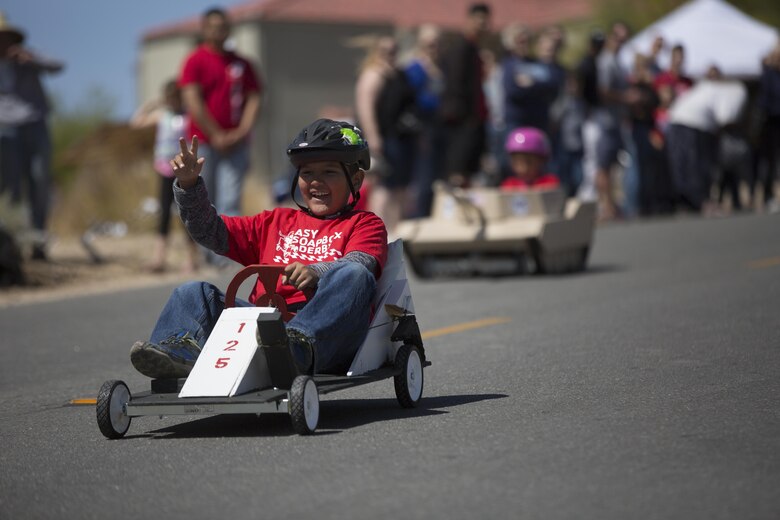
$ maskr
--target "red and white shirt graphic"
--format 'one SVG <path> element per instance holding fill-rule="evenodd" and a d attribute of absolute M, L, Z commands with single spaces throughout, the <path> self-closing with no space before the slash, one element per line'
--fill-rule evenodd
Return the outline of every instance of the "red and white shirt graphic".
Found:
<path fill-rule="evenodd" d="M 378 277 L 385 263 L 387 255 L 387 235 L 383 222 L 375 214 L 364 211 L 353 211 L 343 216 L 328 220 L 313 217 L 298 209 L 278 208 L 252 216 L 229 217 L 221 216 L 228 229 L 229 237 L 229 248 L 226 256 L 243 265 L 260 264 L 287 265 L 296 262 L 306 264 L 334 261 L 353 251 L 363 252 L 376 258 L 379 268 Z M 281 285 L 281 279 L 276 291 L 289 303 L 296 303 L 305 300 L 304 294 L 290 286 Z M 249 299 L 252 303 L 265 292 L 259 282 L 253 289 Z"/>

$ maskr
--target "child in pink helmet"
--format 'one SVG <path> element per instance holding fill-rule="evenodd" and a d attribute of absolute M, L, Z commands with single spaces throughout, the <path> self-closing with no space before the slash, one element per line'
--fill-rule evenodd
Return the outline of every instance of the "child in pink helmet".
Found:
<path fill-rule="evenodd" d="M 550 146 L 548 138 L 543 131 L 532 127 L 521 127 L 510 132 L 505 143 L 505 149 L 510 158 L 510 163 L 513 174 L 501 183 L 501 190 L 519 190 L 556 188 L 560 185 L 559 179 L 553 174 L 544 172 L 550 155 Z"/>

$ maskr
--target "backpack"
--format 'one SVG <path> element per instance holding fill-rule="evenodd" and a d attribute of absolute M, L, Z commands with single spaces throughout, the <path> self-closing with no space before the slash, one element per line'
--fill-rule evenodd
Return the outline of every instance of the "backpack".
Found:
<path fill-rule="evenodd" d="M 423 125 L 417 110 L 415 92 L 404 71 L 395 68 L 394 73 L 386 79 L 378 97 L 377 106 L 377 116 L 380 132 L 385 135 L 409 136 L 420 132 Z"/>

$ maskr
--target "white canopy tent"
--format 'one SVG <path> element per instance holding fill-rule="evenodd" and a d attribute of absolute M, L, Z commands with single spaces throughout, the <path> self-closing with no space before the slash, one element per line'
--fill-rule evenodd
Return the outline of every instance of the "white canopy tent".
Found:
<path fill-rule="evenodd" d="M 692 0 L 652 24 L 626 43 L 621 52 L 620 60 L 629 71 L 636 53 L 648 54 L 656 36 L 662 36 L 666 44 L 659 58 L 659 65 L 664 68 L 668 65 L 670 50 L 675 44 L 682 44 L 685 49 L 685 70 L 688 75 L 695 77 L 703 76 L 711 65 L 717 65 L 725 75 L 746 78 L 759 76 L 761 69 L 761 59 L 771 50 L 778 40 L 778 32 L 772 27 L 749 16 L 723 0 Z"/>

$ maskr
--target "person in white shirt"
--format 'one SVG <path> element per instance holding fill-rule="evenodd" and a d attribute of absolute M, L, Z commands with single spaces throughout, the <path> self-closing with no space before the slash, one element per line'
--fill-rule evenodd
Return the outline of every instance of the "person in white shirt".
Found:
<path fill-rule="evenodd" d="M 710 194 L 718 143 L 717 136 L 720 129 L 738 120 L 744 109 L 747 98 L 747 89 L 741 81 L 724 79 L 719 69 L 713 65 L 708 72 L 706 77 L 676 99 L 670 109 L 667 147 L 670 169 L 679 208 L 708 213 L 713 210 Z"/>

